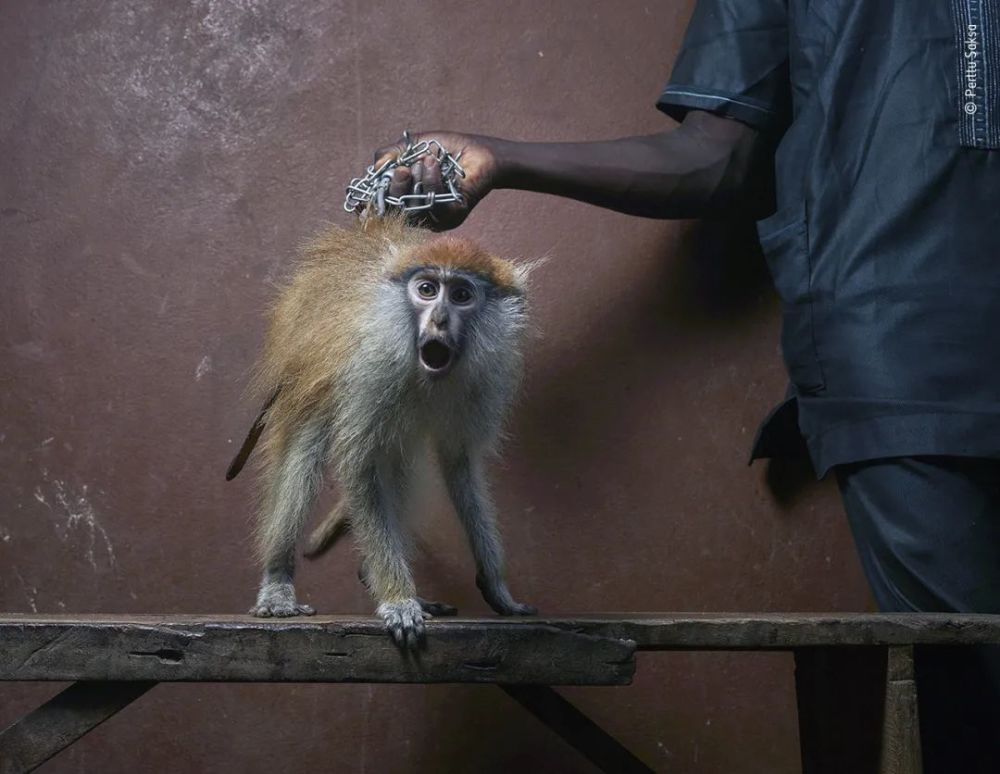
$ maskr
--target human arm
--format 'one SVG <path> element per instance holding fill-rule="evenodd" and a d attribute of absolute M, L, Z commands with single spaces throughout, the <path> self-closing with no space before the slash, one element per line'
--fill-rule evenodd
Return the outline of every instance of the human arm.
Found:
<path fill-rule="evenodd" d="M 441 205 L 433 210 L 437 221 L 426 224 L 435 229 L 455 228 L 492 189 L 514 189 L 559 195 L 629 214 L 655 218 L 684 218 L 745 212 L 751 214 L 765 207 L 760 193 L 769 188 L 769 147 L 760 132 L 744 123 L 693 109 L 676 128 L 657 134 L 597 142 L 555 143 L 516 142 L 492 137 L 441 132 L 425 132 L 413 136 L 415 141 L 435 137 L 454 155 L 460 152 L 467 175 L 457 184 L 465 203 Z M 411 168 L 397 167 L 388 193 L 395 196 L 411 192 L 416 183 L 422 183 L 423 191 L 444 191 L 439 166 L 433 157 L 425 157 Z M 396 144 L 376 151 L 376 164 L 401 151 L 402 145 Z"/>

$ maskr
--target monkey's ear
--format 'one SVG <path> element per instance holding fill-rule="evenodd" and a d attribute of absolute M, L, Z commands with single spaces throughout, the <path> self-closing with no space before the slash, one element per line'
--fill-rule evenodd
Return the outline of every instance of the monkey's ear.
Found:
<path fill-rule="evenodd" d="M 526 291 L 531 278 L 535 271 L 549 261 L 551 255 L 546 255 L 532 260 L 520 260 L 513 262 L 512 260 L 515 283 L 522 292 Z"/>
<path fill-rule="evenodd" d="M 234 479 L 241 471 L 245 465 L 266 425 L 265 417 L 281 390 L 280 385 L 265 403 L 259 413 L 241 447 L 230 464 L 226 474 L 226 481 Z"/>

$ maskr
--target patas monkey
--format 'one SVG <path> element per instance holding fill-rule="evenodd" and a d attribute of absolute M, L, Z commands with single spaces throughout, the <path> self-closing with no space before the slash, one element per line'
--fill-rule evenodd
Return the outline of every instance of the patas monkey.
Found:
<path fill-rule="evenodd" d="M 264 570 L 253 616 L 312 615 L 314 609 L 297 601 L 293 583 L 296 543 L 325 467 L 332 464 L 342 489 L 342 500 L 327 526 L 326 541 L 333 537 L 331 526 L 348 519 L 363 557 L 363 575 L 390 634 L 398 644 L 414 648 L 424 633 L 424 618 L 449 608 L 418 599 L 408 561 L 405 511 L 414 460 L 429 448 L 436 456 L 448 490 L 468 537 L 477 567 L 477 583 L 487 603 L 499 614 L 533 614 L 534 608 L 514 601 L 504 579 L 501 545 L 483 464 L 495 447 L 522 374 L 521 341 L 526 322 L 525 295 L 526 269 L 494 257 L 466 239 L 436 235 L 405 225 L 401 217 L 369 218 L 353 229 L 332 228 L 305 248 L 301 265 L 273 307 L 266 342 L 254 384 L 266 403 L 226 476 L 231 479 L 239 472 L 262 433 L 261 499 L 256 534 L 258 551 Z"/>

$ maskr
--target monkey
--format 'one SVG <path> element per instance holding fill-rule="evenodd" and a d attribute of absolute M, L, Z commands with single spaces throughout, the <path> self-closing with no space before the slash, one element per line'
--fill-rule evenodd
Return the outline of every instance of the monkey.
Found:
<path fill-rule="evenodd" d="M 523 340 L 527 327 L 526 291 L 530 267 L 501 259 L 464 237 L 439 236 L 407 224 L 401 215 L 362 218 L 354 228 L 330 227 L 303 248 L 297 268 L 272 305 L 264 346 L 251 386 L 265 402 L 226 475 L 235 478 L 260 440 L 260 492 L 254 536 L 263 573 L 252 614 L 258 617 L 312 615 L 315 609 L 297 600 L 294 587 L 295 547 L 325 470 L 332 467 L 343 498 L 309 545 L 314 553 L 331 542 L 348 522 L 362 556 L 362 578 L 392 639 L 402 648 L 418 648 L 425 637 L 425 618 L 454 612 L 454 607 L 418 598 L 408 559 L 407 496 L 412 487 L 416 459 L 429 452 L 435 458 L 475 559 L 477 585 L 489 606 L 500 615 L 532 615 L 536 609 L 514 600 L 505 579 L 502 546 L 485 470 L 488 459 L 495 455 L 523 375 Z"/>

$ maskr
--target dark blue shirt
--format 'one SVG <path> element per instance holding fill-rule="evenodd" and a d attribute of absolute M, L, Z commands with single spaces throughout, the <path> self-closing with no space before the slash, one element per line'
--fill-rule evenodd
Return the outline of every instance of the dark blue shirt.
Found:
<path fill-rule="evenodd" d="M 782 349 L 792 384 L 789 398 L 762 427 L 754 456 L 772 456 L 794 445 L 800 430 L 819 476 L 836 464 L 883 457 L 938 454 L 1000 457 L 1000 0 L 907 0 L 700 0 L 670 80 L 657 105 L 677 120 L 693 108 L 734 118 L 781 138 L 775 158 L 777 213 L 757 224 L 762 246 L 783 305 Z"/>

